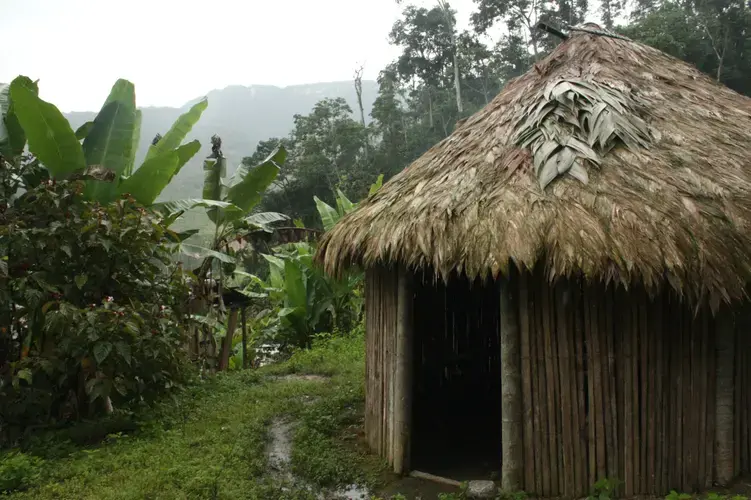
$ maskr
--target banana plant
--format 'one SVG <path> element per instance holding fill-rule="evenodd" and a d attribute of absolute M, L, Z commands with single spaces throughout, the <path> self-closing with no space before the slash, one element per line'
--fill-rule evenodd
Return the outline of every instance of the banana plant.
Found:
<path fill-rule="evenodd" d="M 151 146 L 143 163 L 134 171 L 135 156 L 140 136 L 141 112 L 136 108 L 134 84 L 122 78 L 116 82 L 97 116 L 74 132 L 68 122 L 56 106 L 39 98 L 36 84 L 26 77 L 19 76 L 6 88 L 0 88 L 0 110 L 4 111 L 4 127 L 0 128 L 0 149 L 17 151 L 19 145 L 28 142 L 29 151 L 45 166 L 52 178 L 63 179 L 79 176 L 85 179 L 84 195 L 91 200 L 106 203 L 127 192 L 143 205 L 150 206 L 179 171 L 201 148 L 198 140 L 181 144 L 208 105 L 205 97 L 179 118 L 159 142 Z"/>
<path fill-rule="evenodd" d="M 316 196 L 313 197 L 325 231 L 329 231 L 343 216 L 353 211 L 358 207 L 359 203 L 351 202 L 341 190 L 337 188 L 336 193 L 336 209 L 320 199 Z M 381 188 L 383 180 L 383 174 L 380 174 L 376 181 L 370 186 L 369 193 L 369 197 Z"/>
<path fill-rule="evenodd" d="M 274 212 L 253 213 L 266 190 L 276 178 L 287 156 L 286 150 L 281 146 L 271 153 L 265 160 L 255 167 L 242 164 L 229 179 L 225 181 L 226 173 L 226 159 L 221 151 L 221 139 L 215 135 L 212 139 L 212 154 L 204 160 L 204 182 L 202 199 L 162 203 L 159 208 L 166 212 L 178 213 L 197 206 L 203 206 L 214 226 L 214 233 L 210 247 L 183 244 L 181 248 L 192 256 L 204 259 L 198 273 L 205 276 L 216 261 L 234 266 L 235 261 L 233 248 L 249 233 L 256 231 L 271 231 L 271 225 L 289 219 L 286 215 Z"/>

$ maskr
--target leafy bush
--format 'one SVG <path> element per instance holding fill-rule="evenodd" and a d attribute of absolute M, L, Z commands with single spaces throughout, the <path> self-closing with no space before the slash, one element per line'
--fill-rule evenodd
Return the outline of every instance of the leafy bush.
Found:
<path fill-rule="evenodd" d="M 7 493 L 28 488 L 38 482 L 43 461 L 39 458 L 16 452 L 17 453 L 10 453 L 0 460 L 0 493 Z"/>
<path fill-rule="evenodd" d="M 4 188 L 0 205 L 0 324 L 0 444 L 15 440 L 25 428 L 88 416 L 151 400 L 178 385 L 187 373 L 183 348 L 186 312 L 189 291 L 181 269 L 173 263 L 172 234 L 128 195 L 104 206 L 83 199 L 84 181 L 42 181 L 39 185 L 17 179 L 45 179 L 44 169 L 34 162 L 8 162 L 0 159 L 0 185 Z"/>

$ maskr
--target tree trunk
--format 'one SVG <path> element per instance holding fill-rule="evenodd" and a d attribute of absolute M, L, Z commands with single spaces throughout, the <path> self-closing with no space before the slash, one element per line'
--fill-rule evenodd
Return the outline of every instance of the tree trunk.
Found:
<path fill-rule="evenodd" d="M 733 317 L 728 309 L 721 309 L 717 316 L 716 325 L 716 399 L 715 460 L 716 482 L 719 486 L 726 486 L 734 477 L 734 458 L 733 454 L 734 446 L 734 385 L 733 381 L 734 367 L 734 345 L 735 337 Z"/>
<path fill-rule="evenodd" d="M 456 97 L 457 109 L 459 114 L 463 114 L 463 109 L 461 95 L 460 72 L 459 73 L 457 50 L 455 39 L 454 35 L 451 36 L 454 41 L 454 54 L 453 58 L 454 70 L 454 78 Z"/>
<path fill-rule="evenodd" d="M 520 340 L 518 306 L 511 294 L 510 279 L 503 279 L 501 284 L 500 313 L 501 382 L 502 392 L 502 459 L 501 490 L 507 493 L 513 493 L 521 490 L 523 468 L 522 427 L 522 410 Z"/>
<path fill-rule="evenodd" d="M 232 341 L 237 324 L 239 309 L 233 308 L 230 313 L 228 323 L 227 332 L 222 342 L 222 350 L 219 365 L 219 370 L 222 371 L 227 370 L 229 365 L 229 360 L 232 348 Z"/>

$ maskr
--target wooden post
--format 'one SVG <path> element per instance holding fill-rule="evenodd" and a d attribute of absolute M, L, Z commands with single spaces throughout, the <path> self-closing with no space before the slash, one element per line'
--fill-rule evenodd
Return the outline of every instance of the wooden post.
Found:
<path fill-rule="evenodd" d="M 519 323 L 519 310 L 511 291 L 510 280 L 504 278 L 501 283 L 500 302 L 500 331 L 502 404 L 501 422 L 502 440 L 502 461 L 501 488 L 504 492 L 513 493 L 521 490 L 523 474 L 522 417 L 521 367 Z"/>
<path fill-rule="evenodd" d="M 398 474 L 403 474 L 409 471 L 411 431 L 412 398 L 413 342 L 413 290 L 411 276 L 408 270 L 401 267 L 398 274 L 396 337 L 396 364 L 395 372 L 393 421 L 394 429 L 393 456 L 393 471 Z"/>
<path fill-rule="evenodd" d="M 227 331 L 222 343 L 222 347 L 221 356 L 219 362 L 219 371 L 227 370 L 229 366 L 229 361 L 232 345 L 232 341 L 237 324 L 238 314 L 238 309 L 231 309 L 228 322 Z"/>
<path fill-rule="evenodd" d="M 716 355 L 715 416 L 715 465 L 716 481 L 719 486 L 725 486 L 733 479 L 734 467 L 734 386 L 733 382 L 734 368 L 734 322 L 730 311 L 723 307 L 716 315 Z"/>
<path fill-rule="evenodd" d="M 248 365 L 247 352 L 247 332 L 246 313 L 246 309 L 244 306 L 241 310 L 242 335 L 242 343 L 243 365 L 243 369 L 247 369 Z"/>

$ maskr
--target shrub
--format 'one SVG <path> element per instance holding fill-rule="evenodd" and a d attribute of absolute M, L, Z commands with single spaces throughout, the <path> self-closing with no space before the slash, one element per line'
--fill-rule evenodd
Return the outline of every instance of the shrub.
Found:
<path fill-rule="evenodd" d="M 11 453 L 0 459 L 0 492 L 7 493 L 28 488 L 38 482 L 43 461 L 41 459 L 21 453 Z"/>
<path fill-rule="evenodd" d="M 174 263 L 169 231 L 128 195 L 105 206 L 84 200 L 82 181 L 45 181 L 44 169 L 33 163 L 7 163 L 0 158 L 0 183 L 5 188 L 0 205 L 0 263 L 0 329 L 0 444 L 15 440 L 26 427 L 91 416 L 151 400 L 178 385 L 186 373 L 183 336 L 189 290 L 180 267 Z M 39 179 L 38 184 L 27 183 L 22 190 L 10 188 L 12 180 L 25 177 Z"/>

